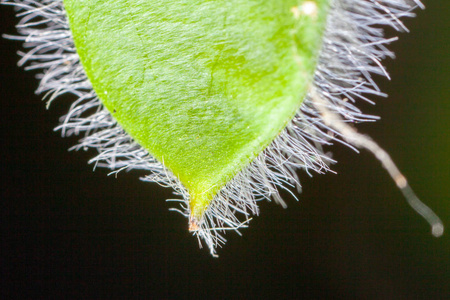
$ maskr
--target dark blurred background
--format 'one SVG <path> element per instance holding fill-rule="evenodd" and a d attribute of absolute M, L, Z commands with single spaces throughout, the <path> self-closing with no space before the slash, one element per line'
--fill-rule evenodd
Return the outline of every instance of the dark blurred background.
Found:
<path fill-rule="evenodd" d="M 425 221 L 409 208 L 391 180 L 373 157 L 365 152 L 359 155 L 340 145 L 332 149 L 339 164 L 333 168 L 339 173 L 310 177 L 301 172 L 304 190 L 298 203 L 286 194 L 289 208 L 285 210 L 272 203 L 261 203 L 261 215 L 254 218 L 241 237 L 234 233 L 227 234 L 228 243 L 219 251 L 220 259 L 212 258 L 206 249 L 198 249 L 197 240 L 188 234 L 186 218 L 167 210 L 171 206 L 163 200 L 172 197 L 171 190 L 137 180 L 140 172 L 120 173 L 116 179 L 100 168 L 94 172 L 87 162 L 95 152 L 68 153 L 68 148 L 76 143 L 76 138 L 62 138 L 53 129 L 69 106 L 69 98 L 55 101 L 49 111 L 33 92 L 37 85 L 34 74 L 16 67 L 18 43 L 1 39 L 1 151 L 1 299 L 32 298 L 155 298 L 159 299 L 188 298 L 222 299 L 277 298 L 450 299 L 450 240 L 448 232 L 440 239 L 433 238 Z M 400 35 L 400 41 L 391 46 L 398 57 L 385 63 L 393 79 L 376 78 L 382 89 L 391 96 L 387 99 L 378 99 L 378 106 L 363 105 L 364 111 L 383 117 L 377 124 L 361 124 L 358 129 L 369 134 L 389 151 L 421 198 L 439 214 L 450 231 L 450 86 L 450 4 L 448 0 L 429 0 L 425 11 L 418 11 L 418 18 L 405 21 L 412 33 Z M 1 33 L 14 33 L 15 18 L 10 7 L 1 7 Z"/>

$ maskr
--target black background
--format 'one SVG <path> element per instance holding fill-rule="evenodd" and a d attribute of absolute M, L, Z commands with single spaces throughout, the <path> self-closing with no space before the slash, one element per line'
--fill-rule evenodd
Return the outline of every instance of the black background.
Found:
<path fill-rule="evenodd" d="M 49 111 L 32 91 L 38 86 L 33 74 L 15 67 L 20 43 L 1 40 L 1 184 L 1 299 L 30 298 L 202 298 L 211 299 L 234 298 L 298 298 L 441 299 L 450 298 L 450 241 L 448 233 L 439 239 L 433 238 L 426 223 L 407 206 L 401 195 L 377 161 L 365 152 L 359 155 L 339 145 L 332 149 L 339 162 L 334 168 L 338 173 L 310 178 L 301 173 L 304 190 L 298 203 L 286 194 L 289 208 L 285 210 L 272 203 L 260 203 L 261 214 L 252 221 L 241 237 L 233 233 L 227 235 L 228 243 L 219 252 L 220 258 L 212 258 L 206 249 L 198 250 L 197 241 L 188 233 L 186 219 L 169 211 L 170 205 L 163 200 L 172 197 L 171 190 L 137 180 L 140 172 L 120 173 L 117 179 L 107 175 L 107 170 L 98 169 L 94 172 L 87 162 L 95 152 L 67 152 L 68 148 L 77 142 L 76 138 L 61 139 L 52 129 L 58 124 L 58 117 L 66 112 L 70 99 L 64 98 L 54 102 Z M 449 75 L 450 13 L 448 0 L 427 1 L 427 10 L 418 12 L 418 18 L 405 21 L 412 33 L 400 35 L 400 41 L 391 46 L 399 58 L 385 61 L 393 81 L 377 78 L 382 89 L 391 95 L 388 100 L 380 99 L 376 108 L 365 104 L 364 111 L 383 116 L 377 124 L 362 124 L 357 128 L 371 135 L 389 151 L 420 196 L 450 225 L 450 130 Z M 15 20 L 11 8 L 1 7 L 1 33 L 14 33 Z"/>

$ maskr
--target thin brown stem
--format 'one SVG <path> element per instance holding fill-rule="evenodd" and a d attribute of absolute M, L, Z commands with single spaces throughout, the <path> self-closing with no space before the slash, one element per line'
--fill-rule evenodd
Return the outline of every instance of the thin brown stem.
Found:
<path fill-rule="evenodd" d="M 316 91 L 315 88 L 312 88 L 310 94 L 314 105 L 321 115 L 324 124 L 340 133 L 345 141 L 358 148 L 365 149 L 372 153 L 387 171 L 398 187 L 403 194 L 409 205 L 431 225 L 432 233 L 435 237 L 440 237 L 444 231 L 444 227 L 442 222 L 438 216 L 426 205 L 419 199 L 410 186 L 405 176 L 400 171 L 388 153 L 375 142 L 370 136 L 359 133 L 352 127 L 345 123 L 339 115 L 328 108 L 327 104 L 327 100 Z"/>

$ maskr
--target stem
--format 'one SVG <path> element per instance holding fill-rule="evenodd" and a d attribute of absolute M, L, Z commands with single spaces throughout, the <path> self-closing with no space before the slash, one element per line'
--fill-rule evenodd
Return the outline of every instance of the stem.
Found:
<path fill-rule="evenodd" d="M 432 233 L 435 237 L 441 237 L 444 231 L 444 225 L 438 216 L 426 205 L 419 199 L 410 186 L 405 176 L 400 171 L 388 153 L 382 148 L 369 136 L 358 133 L 354 128 L 345 123 L 339 115 L 328 108 L 328 101 L 313 87 L 310 92 L 312 102 L 321 115 L 324 124 L 337 131 L 349 143 L 358 148 L 363 148 L 371 152 L 387 171 L 398 187 L 403 194 L 409 205 L 431 225 Z"/>

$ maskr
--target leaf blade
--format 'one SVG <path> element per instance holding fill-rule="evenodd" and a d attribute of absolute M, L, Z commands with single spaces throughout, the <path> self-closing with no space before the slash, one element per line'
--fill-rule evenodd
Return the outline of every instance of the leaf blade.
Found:
<path fill-rule="evenodd" d="M 319 1 L 319 16 L 296 16 L 291 9 L 307 1 L 144 1 L 114 1 L 64 0 L 78 53 L 88 76 L 99 98 L 125 130 L 142 146 L 173 172 L 190 193 L 193 215 L 199 218 L 217 192 L 271 143 L 291 119 L 300 106 L 312 79 L 324 24 L 328 0 Z"/>

